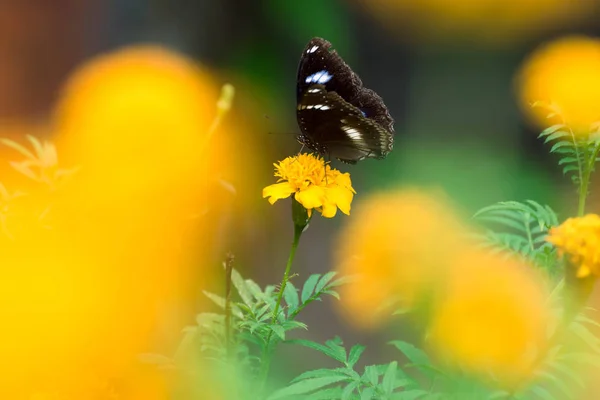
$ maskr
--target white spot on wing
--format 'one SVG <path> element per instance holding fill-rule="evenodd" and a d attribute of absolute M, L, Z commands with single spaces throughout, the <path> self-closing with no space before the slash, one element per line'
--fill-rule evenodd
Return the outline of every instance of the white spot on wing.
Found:
<path fill-rule="evenodd" d="M 352 127 L 348 126 L 343 126 L 342 128 L 346 133 L 350 139 L 355 140 L 362 140 L 362 136 L 360 132 L 356 129 Z"/>
<path fill-rule="evenodd" d="M 324 84 L 330 80 L 334 76 L 330 74 L 329 74 L 327 70 L 323 70 L 315 73 L 306 77 L 305 82 L 308 83 L 313 83 Z"/>
<path fill-rule="evenodd" d="M 315 45 L 313 46 L 309 49 L 308 48 L 307 53 L 312 53 L 316 51 L 316 50 L 320 47 Z"/>

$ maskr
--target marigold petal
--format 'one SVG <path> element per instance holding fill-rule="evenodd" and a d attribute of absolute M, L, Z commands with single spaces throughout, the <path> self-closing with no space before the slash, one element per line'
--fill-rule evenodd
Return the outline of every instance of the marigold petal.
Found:
<path fill-rule="evenodd" d="M 293 187 L 287 182 L 282 182 L 274 184 L 268 186 L 263 189 L 263 198 L 268 197 L 269 204 L 274 204 L 278 200 L 286 198 L 290 196 L 295 191 Z"/>
<path fill-rule="evenodd" d="M 297 192 L 294 198 L 307 209 L 317 208 L 322 206 L 325 198 L 325 189 L 322 187 L 313 185 L 304 190 Z"/>
<path fill-rule="evenodd" d="M 336 187 L 327 189 L 327 200 L 335 204 L 344 214 L 349 215 L 350 213 L 351 204 L 353 197 L 353 192 L 348 189 L 340 187 Z"/>
<path fill-rule="evenodd" d="M 321 212 L 323 217 L 329 218 L 333 218 L 336 214 L 337 212 L 337 208 L 338 208 L 335 203 L 327 202 L 325 202 L 322 207 L 322 211 Z"/>

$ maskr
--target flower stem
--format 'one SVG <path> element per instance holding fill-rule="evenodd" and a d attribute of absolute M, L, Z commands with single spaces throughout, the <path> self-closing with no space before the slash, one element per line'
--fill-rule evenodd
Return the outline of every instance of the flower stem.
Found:
<path fill-rule="evenodd" d="M 271 324 L 274 324 L 277 320 L 280 307 L 283 296 L 289 277 L 292 265 L 301 235 L 305 227 L 294 224 L 294 237 L 284 274 L 271 320 Z M 267 337 L 261 356 L 261 368 L 259 377 L 260 387 L 259 393 L 262 393 L 269 373 L 272 351 L 271 340 L 273 332 L 274 331 L 270 330 Z"/>

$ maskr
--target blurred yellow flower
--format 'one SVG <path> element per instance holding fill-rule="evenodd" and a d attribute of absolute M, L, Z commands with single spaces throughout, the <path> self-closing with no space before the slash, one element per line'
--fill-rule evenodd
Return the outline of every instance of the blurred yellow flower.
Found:
<path fill-rule="evenodd" d="M 153 399 L 166 398 L 165 390 L 155 390 L 150 381 L 138 376 L 137 355 L 166 339 L 161 332 L 178 328 L 188 316 L 183 312 L 195 297 L 197 283 L 211 280 L 212 274 L 202 261 L 209 258 L 213 237 L 211 227 L 219 225 L 206 212 L 208 199 L 219 201 L 216 191 L 207 192 L 206 177 L 214 178 L 215 164 L 223 159 L 221 147 L 229 135 L 221 124 L 209 144 L 210 150 L 202 153 L 215 116 L 227 110 L 227 103 L 217 104 L 219 91 L 213 77 L 185 56 L 157 46 L 134 46 L 99 56 L 87 61 L 73 73 L 61 94 L 53 122 L 57 140 L 32 151 L 30 162 L 14 164 L 21 170 L 20 179 L 0 193 L 3 199 L 22 187 L 23 180 L 46 189 L 46 178 L 54 178 L 61 167 L 82 167 L 70 182 L 43 196 L 27 187 L 26 195 L 9 205 L 8 231 L 17 239 L 0 238 L 0 263 L 7 266 L 0 275 L 0 299 L 3 328 L 0 333 L 0 388 L 22 392 L 22 382 L 36 382 L 43 391 L 62 393 L 86 393 L 78 387 L 84 373 L 92 371 L 102 381 L 118 381 L 120 390 L 141 393 L 127 398 Z M 39 219 L 38 210 L 45 210 L 50 222 L 41 227 L 28 223 Z M 191 214 L 206 217 L 192 219 Z M 16 235 L 11 226 L 19 227 Z"/>
<path fill-rule="evenodd" d="M 582 36 L 568 36 L 543 45 L 531 54 L 522 67 L 517 80 L 522 109 L 536 121 L 540 126 L 544 127 L 548 126 L 548 115 L 558 123 L 565 123 L 573 129 L 575 134 L 585 134 L 589 132 L 591 124 L 600 120 L 600 51 L 600 39 Z M 531 107 L 534 102 L 546 103 L 548 107 Z"/>
<path fill-rule="evenodd" d="M 577 277 L 582 278 L 586 277 L 592 274 L 596 276 L 600 276 L 600 217 L 596 214 L 589 214 L 582 217 L 568 219 L 559 226 L 551 229 L 548 236 L 547 241 L 553 244 L 558 250 L 560 256 L 568 256 L 572 265 L 577 268 Z"/>
<path fill-rule="evenodd" d="M 434 353 L 442 360 L 478 376 L 493 376 L 503 385 L 508 387 L 529 377 L 539 352 L 545 348 L 546 336 L 552 321 L 552 314 L 547 302 L 549 295 L 540 276 L 534 273 L 532 268 L 517 261 L 479 251 L 469 250 L 456 257 L 447 277 L 444 287 L 440 287 L 440 295 L 432 308 L 432 314 L 427 341 Z"/>
<path fill-rule="evenodd" d="M 589 16 L 586 12 L 592 8 L 592 2 L 561 0 L 521 0 L 517 7 L 513 2 L 500 0 L 457 0 L 453 1 L 443 0 L 354 0 L 362 4 L 391 29 L 396 30 L 402 29 L 403 33 L 410 28 L 410 35 L 403 34 L 410 38 L 460 41 L 467 39 L 469 43 L 502 44 L 526 39 L 540 32 L 558 26 L 575 22 Z"/>
<path fill-rule="evenodd" d="M 297 156 L 289 157 L 280 162 L 275 164 L 275 177 L 279 178 L 276 184 L 270 185 L 263 189 L 263 198 L 268 197 L 268 201 L 273 204 L 278 200 L 287 198 L 294 194 L 294 199 L 311 213 L 314 208 L 325 217 L 330 218 L 335 217 L 338 207 L 344 214 L 349 215 L 353 197 L 356 192 L 352 187 L 349 173 L 343 173 L 326 165 L 321 157 L 310 154 L 298 154 Z"/>
<path fill-rule="evenodd" d="M 395 309 L 414 307 L 421 297 L 435 291 L 436 280 L 444 276 L 445 267 L 452 254 L 463 246 L 463 237 L 465 229 L 441 195 L 436 193 L 428 193 L 415 189 L 407 189 L 374 195 L 361 204 L 352 219 L 339 236 L 335 260 L 337 271 L 344 276 L 355 276 L 355 280 L 340 287 L 341 300 L 340 305 L 342 314 L 358 327 L 373 328 L 388 320 Z"/>

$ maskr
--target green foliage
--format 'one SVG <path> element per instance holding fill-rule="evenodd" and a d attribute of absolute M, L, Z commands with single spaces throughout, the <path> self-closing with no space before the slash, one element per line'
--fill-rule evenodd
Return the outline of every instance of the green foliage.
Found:
<path fill-rule="evenodd" d="M 501 202 L 484 208 L 476 212 L 473 218 L 479 221 L 494 225 L 496 229 L 487 229 L 484 234 L 479 236 L 484 247 L 495 253 L 501 252 L 507 256 L 519 255 L 527 258 L 537 265 L 553 272 L 559 272 L 554 248 L 546 239 L 549 229 L 559 224 L 556 213 L 547 205 L 541 205 L 531 199 L 525 202 L 509 201 Z"/>
<path fill-rule="evenodd" d="M 330 369 L 319 369 L 305 372 L 292 380 L 289 385 L 273 393 L 267 400 L 286 399 L 290 398 L 343 400 L 358 399 L 405 399 L 416 398 L 428 392 L 419 390 L 418 382 L 411 378 L 399 367 L 396 361 L 383 365 L 371 365 L 364 368 L 362 374 L 356 371 L 355 367 L 366 347 L 359 345 L 354 345 L 348 352 L 344 347 L 341 338 L 337 337 L 322 344 L 306 340 L 290 340 L 285 343 L 301 345 L 313 349 L 338 362 L 341 366 Z"/>

